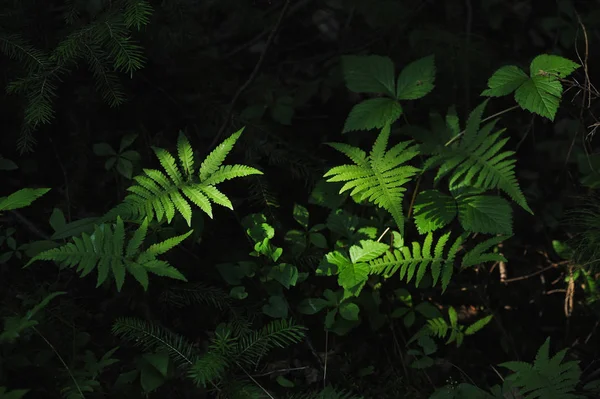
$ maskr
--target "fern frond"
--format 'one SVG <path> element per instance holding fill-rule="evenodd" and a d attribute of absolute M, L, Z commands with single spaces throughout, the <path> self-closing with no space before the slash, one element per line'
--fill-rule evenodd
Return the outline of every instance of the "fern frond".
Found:
<path fill-rule="evenodd" d="M 124 4 L 124 14 L 125 25 L 129 28 L 135 27 L 137 30 L 141 30 L 141 28 L 149 23 L 153 10 L 152 6 L 145 0 L 126 0 Z"/>
<path fill-rule="evenodd" d="M 94 32 L 96 40 L 104 45 L 113 60 L 114 69 L 130 74 L 142 68 L 145 60 L 143 54 L 143 48 L 133 40 L 125 24 L 118 19 L 113 19 L 104 21 L 99 25 L 99 29 Z"/>
<path fill-rule="evenodd" d="M 530 364 L 525 362 L 513 361 L 503 363 L 499 365 L 509 369 L 515 373 L 510 375 L 505 379 L 519 389 L 521 394 L 528 398 L 559 399 L 572 399 L 581 398 L 576 393 L 576 387 L 580 380 L 581 372 L 577 361 L 570 361 L 562 363 L 567 351 L 566 349 L 559 352 L 553 357 L 549 357 L 549 349 L 550 339 L 548 338 L 540 348 L 536 356 L 534 363 Z"/>
<path fill-rule="evenodd" d="M 24 94 L 27 101 L 24 113 L 25 124 L 29 125 L 33 129 L 39 124 L 45 124 L 50 123 L 54 116 L 53 101 L 56 96 L 57 84 L 59 77 L 56 73 L 43 71 L 38 73 L 33 73 L 23 78 L 10 82 L 7 86 L 7 94 Z"/>
<path fill-rule="evenodd" d="M 148 273 L 180 280 L 187 281 L 181 273 L 167 262 L 156 258 L 156 256 L 164 253 L 177 245 L 190 235 L 192 231 L 182 235 L 170 238 L 162 242 L 154 244 L 144 251 L 140 251 L 140 246 L 146 234 L 148 222 L 147 218 L 133 235 L 132 239 L 126 244 L 123 220 L 118 216 L 115 225 L 106 224 L 96 225 L 92 235 L 84 233 L 79 237 L 73 237 L 73 241 L 62 246 L 45 251 L 37 255 L 28 262 L 27 266 L 39 260 L 50 260 L 55 261 L 67 267 L 76 267 L 82 278 L 97 268 L 97 287 L 104 283 L 111 274 L 114 278 L 117 288 L 120 291 L 124 283 L 126 271 L 130 274 L 147 290 L 148 284 Z"/>
<path fill-rule="evenodd" d="M 191 227 L 192 210 L 190 202 L 197 206 L 212 219 L 212 203 L 233 209 L 231 202 L 228 197 L 217 189 L 216 185 L 226 180 L 241 177 L 263 173 L 254 168 L 242 165 L 221 165 L 225 158 L 241 134 L 241 129 L 222 143 L 207 157 L 200 167 L 199 171 L 194 170 L 193 151 L 187 139 L 181 134 L 178 143 L 178 160 L 166 150 L 156 147 L 154 151 L 166 174 L 159 170 L 151 169 L 144 169 L 144 174 L 134 177 L 135 184 L 127 189 L 131 193 L 125 198 L 124 203 L 118 206 L 106 215 L 104 219 L 110 218 L 116 215 L 121 215 L 135 219 L 146 217 L 160 221 L 165 217 L 170 224 L 177 211 Z"/>
<path fill-rule="evenodd" d="M 209 305 L 220 310 L 225 310 L 230 306 L 231 298 L 228 292 L 226 292 L 217 287 L 210 286 L 203 283 L 195 283 L 197 284 L 170 287 L 161 293 L 160 298 L 162 302 L 178 307 L 191 306 L 189 305 L 202 304 Z"/>
<path fill-rule="evenodd" d="M 133 318 L 118 318 L 112 326 L 112 332 L 115 336 L 139 346 L 145 351 L 151 351 L 162 350 L 167 352 L 173 360 L 179 367 L 188 368 L 194 365 L 199 358 L 194 346 L 182 336 L 174 333 L 156 324 L 149 323 L 145 321 Z"/>
<path fill-rule="evenodd" d="M 441 277 L 442 288 L 445 290 L 452 276 L 454 260 L 459 249 L 464 240 L 464 234 L 458 237 L 447 251 L 445 249 L 450 237 L 450 231 L 440 237 L 434 245 L 433 233 L 429 233 L 426 237 L 422 245 L 417 242 L 412 242 L 412 249 L 406 246 L 393 251 L 389 251 L 382 257 L 369 262 L 371 266 L 370 273 L 384 275 L 387 279 L 400 270 L 400 279 L 405 279 L 408 283 L 416 274 L 416 283 L 417 287 L 429 267 L 430 268 L 434 286 Z"/>
<path fill-rule="evenodd" d="M 492 134 L 497 119 L 480 128 L 481 118 L 487 101 L 473 110 L 468 119 L 464 134 L 460 141 L 443 148 L 438 155 L 435 155 L 428 160 L 424 169 L 428 169 L 439 164 L 440 168 L 435 179 L 438 181 L 447 174 L 453 172 L 449 182 L 451 189 L 466 187 L 474 187 L 486 190 L 495 189 L 500 189 L 508 195 L 519 205 L 530 213 L 532 213 L 518 184 L 515 174 L 514 167 L 516 160 L 512 157 L 514 151 L 502 151 L 509 138 L 502 138 L 503 129 Z"/>
<path fill-rule="evenodd" d="M 404 193 L 406 189 L 403 185 L 410 181 L 412 177 L 418 172 L 417 168 L 404 164 L 419 154 L 418 146 L 414 145 L 410 142 L 402 142 L 396 145 L 386 152 L 390 129 L 389 123 L 382 130 L 373 146 L 371 153 L 367 156 L 362 150 L 344 144 L 334 143 L 329 145 L 348 156 L 356 165 L 342 165 L 330 169 L 323 177 L 329 177 L 328 182 L 345 182 L 339 193 L 352 189 L 351 195 L 358 195 L 360 200 L 367 200 L 388 211 L 402 232 L 404 223 L 402 204 Z"/>
<path fill-rule="evenodd" d="M 28 71 L 35 72 L 47 69 L 51 66 L 49 58 L 47 55 L 30 44 L 22 37 L 20 35 L 12 34 L 0 34 L 0 51 L 10 58 L 23 64 Z"/>
<path fill-rule="evenodd" d="M 491 253 L 483 253 L 486 251 L 496 246 L 508 238 L 508 236 L 497 236 L 488 239 L 476 245 L 475 247 L 465 254 L 462 260 L 462 267 L 464 268 L 469 267 L 487 262 L 507 262 L 507 259 L 499 253 L 489 252 Z"/>
<path fill-rule="evenodd" d="M 123 88 L 117 76 L 112 71 L 107 68 L 107 56 L 101 48 L 93 44 L 88 45 L 84 43 L 85 58 L 94 77 L 96 90 L 100 93 L 104 101 L 108 103 L 110 107 L 116 107 L 125 102 L 125 96 Z"/>
<path fill-rule="evenodd" d="M 236 361 L 242 364 L 255 364 L 269 351 L 275 347 L 284 348 L 290 345 L 300 342 L 305 336 L 305 328 L 296 324 L 291 320 L 282 320 L 272 321 L 262 329 L 240 337 L 239 340 L 236 355 Z"/>

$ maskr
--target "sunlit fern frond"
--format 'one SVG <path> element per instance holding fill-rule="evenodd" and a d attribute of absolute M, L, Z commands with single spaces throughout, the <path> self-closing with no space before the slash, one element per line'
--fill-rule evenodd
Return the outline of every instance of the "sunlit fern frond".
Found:
<path fill-rule="evenodd" d="M 146 237 L 148 226 L 147 218 L 129 239 L 126 235 L 123 220 L 118 216 L 115 225 L 106 223 L 94 226 L 94 234 L 83 233 L 80 237 L 73 237 L 72 241 L 62 246 L 41 252 L 29 261 L 26 266 L 40 260 L 55 261 L 67 267 L 76 267 L 82 278 L 97 269 L 97 287 L 105 282 L 110 275 L 114 278 L 117 289 L 120 291 L 124 283 L 126 273 L 132 275 L 142 286 L 146 290 L 148 286 L 148 273 L 179 280 L 187 281 L 181 272 L 164 260 L 159 260 L 157 256 L 165 253 L 186 239 L 192 231 L 182 235 L 176 236 L 142 249 L 142 244 Z"/>
<path fill-rule="evenodd" d="M 210 153 L 198 168 L 194 165 L 193 150 L 184 134 L 180 132 L 177 145 L 177 158 L 162 148 L 152 147 L 163 169 L 144 169 L 143 174 L 134 177 L 135 184 L 126 189 L 131 193 L 125 197 L 123 202 L 108 213 L 103 219 L 110 220 L 119 214 L 127 218 L 138 219 L 146 217 L 160 221 L 164 218 L 169 224 L 178 212 L 191 227 L 192 209 L 190 204 L 194 204 L 210 217 L 213 218 L 212 203 L 233 209 L 233 205 L 227 196 L 217 189 L 217 185 L 227 180 L 253 175 L 263 174 L 259 170 L 245 165 L 223 165 L 224 160 L 241 134 L 241 129 L 225 140 Z"/>
<path fill-rule="evenodd" d="M 410 141 L 398 143 L 386 152 L 390 130 L 389 124 L 383 128 L 368 155 L 359 148 L 340 143 L 333 143 L 329 145 L 344 154 L 353 161 L 354 165 L 342 165 L 330 169 L 323 177 L 329 177 L 328 182 L 345 182 L 339 193 L 351 190 L 351 195 L 357 195 L 361 201 L 367 200 L 386 210 L 391 214 L 399 229 L 403 233 L 404 219 L 402 206 L 405 190 L 405 186 L 419 170 L 415 167 L 405 164 L 419 154 L 418 146 L 414 145 Z"/>
<path fill-rule="evenodd" d="M 202 282 L 187 285 L 176 285 L 169 287 L 162 292 L 160 296 L 160 300 L 165 303 L 178 307 L 184 307 L 199 304 L 208 305 L 220 310 L 229 309 L 231 298 L 228 293 L 217 287 L 210 286 Z"/>

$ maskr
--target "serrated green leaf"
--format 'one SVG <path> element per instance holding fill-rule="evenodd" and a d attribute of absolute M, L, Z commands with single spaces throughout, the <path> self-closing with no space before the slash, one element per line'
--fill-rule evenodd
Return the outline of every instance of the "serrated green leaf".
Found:
<path fill-rule="evenodd" d="M 340 316 L 349 321 L 357 321 L 360 309 L 359 308 L 355 303 L 347 302 L 345 302 L 341 304 L 339 308 L 339 312 Z"/>
<path fill-rule="evenodd" d="M 303 227 L 306 229 L 308 228 L 309 218 L 309 213 L 306 207 L 303 206 L 295 203 L 294 205 L 293 212 L 293 216 L 296 221 Z"/>
<path fill-rule="evenodd" d="M 462 226 L 466 231 L 479 233 L 494 234 L 501 234 L 512 235 L 512 210 L 509 203 L 504 198 L 496 196 L 471 196 L 467 197 L 458 198 L 458 217 Z"/>
<path fill-rule="evenodd" d="M 539 76 L 544 76 L 549 75 L 564 78 L 580 67 L 580 65 L 568 59 L 559 56 L 546 54 L 542 54 L 533 59 L 530 65 L 530 77 Z"/>
<path fill-rule="evenodd" d="M 343 267 L 338 276 L 338 284 L 345 289 L 346 293 L 356 296 L 358 296 L 368 278 L 369 272 L 369 265 L 365 263 L 352 264 L 350 263 Z"/>
<path fill-rule="evenodd" d="M 475 322 L 466 328 L 465 333 L 465 335 L 473 335 L 484 327 L 490 322 L 493 317 L 493 315 L 489 315 Z"/>
<path fill-rule="evenodd" d="M 353 245 L 349 250 L 352 263 L 368 262 L 382 255 L 389 249 L 389 245 L 384 243 L 368 240 L 361 240 L 359 245 Z"/>
<path fill-rule="evenodd" d="M 288 289 L 292 286 L 295 286 L 298 278 L 298 269 L 293 265 L 286 263 L 282 263 L 272 267 L 269 273 L 269 277 L 277 281 L 287 289 Z"/>
<path fill-rule="evenodd" d="M 412 100 L 421 98 L 433 90 L 436 70 L 435 65 L 434 56 L 430 55 L 408 64 L 401 72 L 398 77 L 396 93 L 396 98 L 400 100 Z"/>
<path fill-rule="evenodd" d="M 516 66 L 511 65 L 509 66 L 505 66 L 499 69 L 492 75 L 488 81 L 488 89 L 484 90 L 481 95 L 483 96 L 498 97 L 510 94 L 528 80 L 529 78 L 525 72 Z"/>
<path fill-rule="evenodd" d="M 312 315 L 317 313 L 329 305 L 329 301 L 319 298 L 307 298 L 303 300 L 298 304 L 298 311 L 303 314 Z"/>
<path fill-rule="evenodd" d="M 342 56 L 342 72 L 348 89 L 357 93 L 375 93 L 386 94 L 393 97 L 395 92 L 394 81 L 394 65 L 390 58 L 376 55 L 364 56 L 351 56 Z"/>
<path fill-rule="evenodd" d="M 416 226 L 420 234 L 423 234 L 434 231 L 443 227 L 450 223 L 456 217 L 457 211 L 456 201 L 451 197 L 436 190 L 427 190 L 418 194 L 415 201 L 414 208 L 414 216 Z"/>
<path fill-rule="evenodd" d="M 553 78 L 545 76 L 537 75 L 523 83 L 515 92 L 515 99 L 522 108 L 547 118 L 553 121 L 558 109 L 563 90 L 561 82 Z"/>
<path fill-rule="evenodd" d="M 40 188 L 36 189 L 26 188 L 11 194 L 7 197 L 0 197 L 0 211 L 4 211 L 13 210 L 25 207 L 30 205 L 34 201 L 48 192 L 51 188 Z"/>
<path fill-rule="evenodd" d="M 345 122 L 343 133 L 352 131 L 378 129 L 394 122 L 399 118 L 402 113 L 402 107 L 395 99 L 381 97 L 379 98 L 368 99 L 354 106 L 350 112 Z"/>
<path fill-rule="evenodd" d="M 283 318 L 287 317 L 288 313 L 288 306 L 285 300 L 282 296 L 274 295 L 269 298 L 268 304 L 265 304 L 262 309 L 264 314 L 274 318 Z"/>

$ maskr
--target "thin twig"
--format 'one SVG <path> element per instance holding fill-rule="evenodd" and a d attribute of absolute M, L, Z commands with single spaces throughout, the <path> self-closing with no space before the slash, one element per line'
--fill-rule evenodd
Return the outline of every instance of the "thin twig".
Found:
<path fill-rule="evenodd" d="M 260 374 L 254 374 L 253 377 L 262 377 L 270 375 L 277 373 L 282 373 L 280 374 L 288 373 L 293 371 L 297 371 L 304 370 L 309 368 L 309 366 L 301 366 L 303 367 L 299 367 L 282 369 L 275 370 L 268 372 Z"/>
<path fill-rule="evenodd" d="M 516 106 L 513 106 L 498 112 L 481 120 L 480 123 L 484 123 L 499 116 L 503 114 L 519 108 L 521 107 L 518 105 L 514 105 Z M 466 131 L 466 129 L 465 129 L 446 143 L 444 146 L 446 147 L 453 143 L 454 142 L 463 135 Z"/>
<path fill-rule="evenodd" d="M 251 379 L 253 383 L 257 385 L 269 398 L 274 399 L 275 399 L 266 389 L 243 368 L 240 364 L 236 362 L 237 366 Z"/>
<path fill-rule="evenodd" d="M 325 346 L 324 366 L 323 369 L 323 385 L 325 389 L 327 385 L 326 383 L 327 373 L 328 351 L 328 336 L 329 331 L 327 328 L 325 331 L 325 341 L 326 339 Z"/>
<path fill-rule="evenodd" d="M 225 120 L 224 120 L 210 145 L 208 147 L 208 153 L 214 148 L 229 125 L 236 103 L 243 91 L 247 89 L 257 76 L 260 69 L 265 59 L 265 56 L 274 39 L 284 17 L 291 3 L 291 0 L 286 0 L 278 19 L 267 39 L 265 46 L 254 68 L 249 77 L 243 85 L 239 87 L 230 102 Z"/>
<path fill-rule="evenodd" d="M 40 333 L 38 329 L 34 326 L 31 328 L 42 338 L 55 354 L 69 375 L 73 382 L 81 398 L 86 399 L 76 379 L 68 366 L 60 354 L 53 345 L 53 344 L 48 341 L 44 335 Z"/>
<path fill-rule="evenodd" d="M 504 282 L 505 284 L 517 281 L 519 281 L 527 279 L 533 277 L 553 268 L 556 268 L 557 264 L 554 264 L 549 266 L 535 272 L 526 275 L 513 278 L 505 280 Z"/>

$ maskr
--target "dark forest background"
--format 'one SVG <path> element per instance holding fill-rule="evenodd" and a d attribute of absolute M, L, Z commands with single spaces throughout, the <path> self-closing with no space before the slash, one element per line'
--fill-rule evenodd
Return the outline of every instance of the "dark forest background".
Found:
<path fill-rule="evenodd" d="M 363 132 L 341 135 L 349 109 L 368 96 L 351 92 L 344 85 L 340 56 L 375 54 L 390 57 L 398 68 L 433 53 L 436 65 L 435 89 L 425 98 L 405 104 L 399 125 L 428 126 L 431 111 L 445 112 L 452 104 L 463 121 L 480 102 L 489 77 L 503 65 L 516 65 L 528 71 L 529 61 L 539 54 L 555 54 L 582 64 L 586 58 L 590 82 L 595 84 L 600 56 L 600 2 L 588 0 L 329 0 L 174 0 L 166 1 L 116 0 L 0 0 L 0 79 L 7 90 L 1 95 L 0 196 L 25 187 L 53 189 L 29 208 L 0 215 L 0 314 L 6 319 L 32 308 L 50 292 L 67 291 L 46 308 L 36 330 L 0 349 L 0 387 L 30 390 L 24 398 L 94 397 L 270 397 L 232 395 L 182 379 L 167 358 L 142 356 L 141 351 L 110 334 L 118 317 L 134 317 L 159 324 L 187 338 L 200 352 L 207 349 L 222 312 L 205 304 L 168 308 L 162 301 L 172 282 L 155 278 L 147 291 L 131 283 L 118 293 L 111 284 L 95 288 L 95 278 L 79 278 L 73 271 L 39 263 L 22 270 L 23 263 L 43 248 L 30 242 L 50 240 L 57 225 L 100 216 L 123 200 L 132 177 L 157 164 L 152 145 L 176 152 L 178 134 L 184 131 L 200 160 L 240 127 L 246 128 L 227 160 L 257 168 L 265 173 L 223 184 L 235 210 L 215 207 L 214 219 L 195 214 L 193 239 L 173 252 L 171 262 L 183 271 L 190 283 L 213 287 L 215 297 L 231 293 L 214 266 L 253 251 L 242 220 L 249 214 L 263 213 L 274 227 L 282 247 L 286 230 L 297 228 L 293 215 L 294 203 L 309 207 L 311 225 L 325 222 L 329 211 L 310 203 L 311 194 L 327 169 L 343 159 L 323 143 L 335 141 L 370 147 L 374 136 Z M 580 88 L 567 89 L 554 122 L 519 109 L 500 119 L 517 157 L 517 177 L 534 215 L 514 208 L 514 235 L 498 248 L 509 262 L 493 262 L 457 277 L 444 294 L 410 289 L 414 299 L 428 300 L 439 308 L 456 307 L 461 321 L 475 320 L 489 313 L 495 316 L 489 325 L 457 347 L 441 346 L 429 368 L 411 368 L 406 343 L 414 331 L 405 319 L 392 319 L 379 329 L 366 322 L 370 312 L 361 310 L 365 322 L 341 335 L 323 331 L 323 320 L 292 311 L 288 315 L 307 328 L 305 341 L 265 356 L 260 365 L 239 375 L 263 388 L 251 395 L 270 393 L 275 397 L 322 388 L 323 382 L 366 398 L 424 398 L 450 381 L 467 382 L 485 388 L 502 382 L 492 366 L 508 360 L 531 361 L 546 338 L 551 337 L 552 352 L 569 347 L 568 359 L 580 361 L 583 382 L 598 379 L 600 370 L 598 270 L 573 278 L 577 258 L 564 249 L 577 231 L 567 219 L 600 185 L 595 134 L 598 103 L 592 101 L 583 114 Z M 248 303 L 242 301 L 254 329 L 270 321 L 260 311 L 266 297 L 256 296 Z M 291 297 L 296 304 L 330 286 L 311 277 Z M 513 105 L 511 96 L 491 101 L 486 112 L 491 115 Z M 116 346 L 112 361 L 92 371 L 91 365 Z M 70 386 L 77 379 L 94 382 L 87 393 Z M 125 139 L 131 154 L 109 161 Z M 186 224 L 176 220 L 174 229 L 154 232 L 163 239 Z M 316 265 L 323 252 L 316 251 L 302 261 Z M 582 68 L 573 77 L 585 81 Z M 394 308 L 379 310 L 389 316 Z"/>

